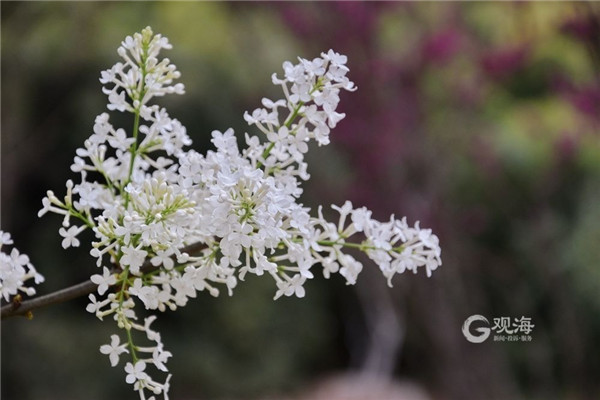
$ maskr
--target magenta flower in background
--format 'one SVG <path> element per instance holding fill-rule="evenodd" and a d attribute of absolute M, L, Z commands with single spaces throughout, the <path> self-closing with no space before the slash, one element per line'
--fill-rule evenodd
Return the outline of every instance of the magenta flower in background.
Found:
<path fill-rule="evenodd" d="M 568 19 L 562 24 L 560 28 L 563 33 L 583 42 L 586 43 L 597 46 L 600 44 L 600 22 L 595 14 L 587 14 L 585 15 L 579 15 Z"/>
<path fill-rule="evenodd" d="M 445 29 L 435 32 L 425 39 L 422 50 L 423 54 L 424 63 L 431 63 L 443 65 L 453 58 L 461 49 L 461 32 L 455 27 L 450 27 Z"/>
<path fill-rule="evenodd" d="M 519 45 L 502 48 L 492 49 L 484 54 L 481 59 L 481 67 L 485 74 L 494 80 L 502 80 L 510 76 L 525 67 L 531 51 L 528 45 Z"/>

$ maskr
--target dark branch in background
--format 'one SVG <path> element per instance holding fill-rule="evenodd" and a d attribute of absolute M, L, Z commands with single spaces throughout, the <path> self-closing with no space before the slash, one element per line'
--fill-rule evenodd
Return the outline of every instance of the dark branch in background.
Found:
<path fill-rule="evenodd" d="M 95 291 L 98 287 L 91 280 L 87 280 L 78 284 L 38 297 L 33 298 L 22 302 L 18 301 L 14 301 L 1 307 L 1 319 L 22 315 L 31 318 L 31 311 L 45 306 L 62 303 L 73 299 L 87 295 Z M 183 248 L 179 251 L 192 255 L 207 247 L 204 243 L 194 243 Z M 146 260 L 141 269 L 143 273 L 149 272 L 158 269 L 151 264 L 149 260 Z M 175 256 L 171 257 L 175 260 Z"/>
<path fill-rule="evenodd" d="M 87 280 L 78 284 L 41 296 L 22 302 L 14 301 L 1 307 L 1 319 L 4 319 L 20 315 L 31 317 L 31 311 L 38 308 L 45 306 L 64 302 L 86 295 L 95 291 L 97 287 L 91 280 Z"/>

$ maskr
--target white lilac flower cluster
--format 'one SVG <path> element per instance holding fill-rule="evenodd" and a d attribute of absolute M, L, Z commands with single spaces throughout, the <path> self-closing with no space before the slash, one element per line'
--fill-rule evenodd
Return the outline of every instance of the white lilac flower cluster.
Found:
<path fill-rule="evenodd" d="M 278 287 L 275 296 L 304 296 L 304 283 L 313 277 L 313 268 L 322 267 L 325 278 L 338 271 L 349 284 L 354 284 L 363 265 L 344 250 L 357 248 L 374 260 L 390 283 L 395 274 L 424 267 L 428 276 L 441 264 L 439 241 L 429 230 L 409 226 L 405 219 L 380 222 L 371 218 L 371 212 L 364 208 L 354 208 L 348 201 L 341 207 L 332 207 L 341 214 L 337 224 L 326 221 L 320 207 L 316 216 L 298 201 L 302 191 L 301 182 L 309 178 L 304 156 L 312 139 L 320 145 L 329 144 L 329 132 L 346 115 L 336 112 L 341 91 L 355 91 L 355 86 L 347 77 L 346 57 L 331 50 L 312 60 L 300 59 L 296 65 L 285 61 L 283 78 L 273 75 L 272 82 L 283 89 L 284 99 L 262 99 L 262 107 L 244 115 L 245 120 L 264 134 L 264 140 L 245 134 L 246 147 L 241 150 L 232 130 L 212 132 L 213 149 L 205 155 L 184 148 L 192 143 L 181 123 L 169 117 L 166 110 L 150 103 L 153 97 L 171 93 L 183 94 L 183 84 L 173 82 L 180 74 L 168 59 L 158 59 L 160 50 L 171 48 L 167 39 L 147 28 L 122 42 L 118 52 L 124 61 L 103 72 L 100 80 L 108 97 L 108 109 L 133 113 L 133 131 L 130 137 L 123 129 L 113 127 L 106 112 L 96 118 L 92 135 L 76 153 L 72 170 L 81 174 L 81 183 L 67 182 L 67 193 L 62 201 L 49 191 L 39 215 L 50 211 L 64 215 L 63 226 L 60 230 L 63 248 L 80 245 L 77 235 L 89 227 L 97 236 L 91 251 L 103 273 L 91 276 L 91 280 L 98 285 L 97 295 L 91 294 L 87 310 L 99 318 L 112 317 L 125 332 L 127 340 L 123 345 L 118 335 L 111 336 L 111 343 L 101 347 L 101 352 L 108 355 L 112 366 L 118 365 L 120 354 L 128 353 L 131 359 L 125 366 L 126 379 L 145 400 L 146 392 L 167 397 L 170 374 L 165 383 L 158 383 L 145 371 L 148 365 L 167 373 L 165 363 L 171 354 L 163 348 L 159 333 L 150 329 L 154 315 L 139 323 L 135 308 L 140 302 L 148 310 L 176 310 L 204 289 L 216 297 L 223 286 L 230 295 L 246 274 L 269 275 Z M 141 346 L 134 342 L 139 336 L 151 345 Z"/>
<path fill-rule="evenodd" d="M 35 288 L 28 286 L 32 282 L 26 282 L 32 279 L 37 284 L 44 282 L 44 277 L 36 271 L 28 256 L 19 252 L 19 250 L 13 247 L 9 255 L 2 251 L 2 247 L 8 245 L 12 245 L 13 243 L 10 233 L 4 232 L 0 230 L 0 295 L 5 301 L 9 302 L 12 296 L 18 296 L 20 291 L 30 296 L 34 295 L 36 292 Z"/>

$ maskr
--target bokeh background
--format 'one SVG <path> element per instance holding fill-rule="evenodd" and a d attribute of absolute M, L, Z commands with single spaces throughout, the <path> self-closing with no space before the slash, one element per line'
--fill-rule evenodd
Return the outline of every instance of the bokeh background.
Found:
<path fill-rule="evenodd" d="M 365 269 L 356 286 L 346 286 L 340 277 L 309 282 L 306 299 L 286 298 L 273 302 L 274 286 L 268 279 L 249 279 L 230 297 L 213 298 L 205 294 L 177 312 L 161 315 L 157 323 L 170 350 L 173 399 L 595 399 L 600 397 L 600 8 L 598 3 L 370 3 L 21 2 L 1 2 L 1 81 L 2 85 L 1 224 L 48 280 L 37 290 L 43 294 L 82 281 L 96 270 L 87 248 L 63 250 L 57 233 L 61 219 L 57 216 L 35 217 L 46 189 L 62 194 L 74 151 L 89 136 L 95 116 L 105 110 L 106 99 L 100 90 L 99 72 L 117 62 L 116 48 L 124 37 L 150 25 L 175 45 L 168 55 L 179 68 L 188 94 L 161 99 L 171 114 L 185 124 L 197 150 L 208 149 L 211 130 L 233 127 L 240 136 L 247 129 L 241 114 L 256 107 L 262 97 L 280 95 L 270 82 L 270 73 L 281 70 L 281 61 L 313 57 L 330 47 L 349 56 L 350 75 L 360 91 L 343 95 L 340 108 L 348 116 L 333 132 L 331 146 L 311 149 L 309 158 L 312 180 L 305 187 L 304 204 L 340 204 L 346 199 L 371 208 L 379 219 L 394 213 L 433 229 L 441 239 L 443 266 L 428 280 L 424 274 L 398 276 L 390 290 L 374 266 Z M 1 395 L 4 400 L 135 399 L 120 367 L 110 369 L 108 359 L 97 351 L 115 329 L 110 322 L 101 323 L 85 312 L 85 298 L 37 311 L 32 321 L 19 318 L 2 321 Z M 463 321 L 473 313 L 491 317 L 530 317 L 535 325 L 531 342 L 468 343 L 460 332 Z"/>

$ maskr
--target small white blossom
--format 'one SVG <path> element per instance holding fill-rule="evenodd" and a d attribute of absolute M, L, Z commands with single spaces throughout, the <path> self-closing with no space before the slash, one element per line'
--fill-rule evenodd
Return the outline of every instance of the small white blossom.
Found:
<path fill-rule="evenodd" d="M 120 344 L 120 340 L 118 335 L 113 334 L 111 337 L 111 343 L 100 346 L 100 352 L 109 356 L 110 361 L 112 367 L 116 366 L 119 362 L 119 358 L 120 354 L 125 353 L 130 353 L 126 348 L 127 344 Z"/>
<path fill-rule="evenodd" d="M 146 367 L 146 363 L 140 360 L 135 363 L 135 365 L 129 362 L 125 365 L 124 369 L 127 374 L 125 381 L 130 384 L 133 384 L 140 380 L 144 380 L 150 378 L 144 371 Z"/>
<path fill-rule="evenodd" d="M 0 231 L 0 246 L 5 245 L 12 245 L 13 243 L 13 241 L 9 232 L 6 232 Z"/>
<path fill-rule="evenodd" d="M 96 314 L 100 311 L 104 304 L 100 302 L 97 302 L 96 298 L 94 294 L 89 294 L 88 299 L 89 297 L 90 303 L 86 306 L 86 310 L 90 313 Z"/>
<path fill-rule="evenodd" d="M 121 248 L 123 255 L 120 260 L 121 265 L 125 266 L 129 266 L 131 272 L 136 275 L 140 273 L 139 268 L 143 265 L 145 258 L 148 253 L 147 251 L 139 248 L 135 248 L 131 246 L 125 246 Z"/>
<path fill-rule="evenodd" d="M 35 288 L 28 286 L 27 281 L 33 278 L 35 285 L 44 282 L 44 277 L 36 271 L 28 256 L 19 252 L 17 248 L 13 248 L 10 253 L 0 252 L 0 297 L 3 297 L 5 301 L 9 301 L 11 296 L 17 295 L 20 291 L 30 296 L 36 293 Z M 0 251 L 4 245 L 12 245 L 13 243 L 10 233 L 6 232 L 0 230 Z"/>
<path fill-rule="evenodd" d="M 287 280 L 280 280 L 276 283 L 279 289 L 276 293 L 275 298 L 276 299 L 282 296 L 282 295 L 289 296 L 295 295 L 300 298 L 305 297 L 305 291 L 303 285 L 306 279 L 300 275 L 295 275 L 294 277 Z"/>
<path fill-rule="evenodd" d="M 85 229 L 85 226 L 71 226 L 68 230 L 63 227 L 59 228 L 59 234 L 64 238 L 62 242 L 62 247 L 65 249 L 69 247 L 79 247 L 80 243 L 76 236 Z"/>
<path fill-rule="evenodd" d="M 115 274 L 111 273 L 107 267 L 103 267 L 103 275 L 96 274 L 91 276 L 90 280 L 98 286 L 97 290 L 99 295 L 102 295 L 108 290 L 109 286 L 116 284 L 117 278 Z"/>
<path fill-rule="evenodd" d="M 167 372 L 168 370 L 165 364 L 172 355 L 172 353 L 168 351 L 164 351 L 161 344 L 155 348 L 152 354 L 152 361 L 156 367 L 158 369 L 162 371 Z"/>

